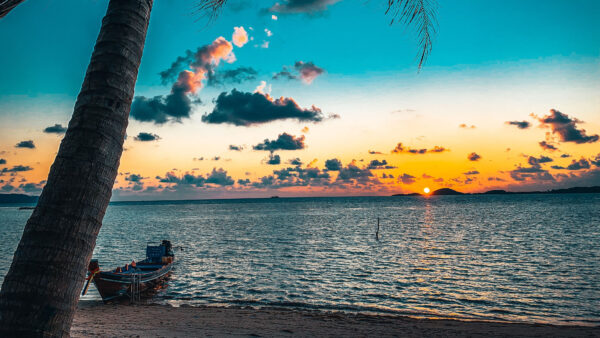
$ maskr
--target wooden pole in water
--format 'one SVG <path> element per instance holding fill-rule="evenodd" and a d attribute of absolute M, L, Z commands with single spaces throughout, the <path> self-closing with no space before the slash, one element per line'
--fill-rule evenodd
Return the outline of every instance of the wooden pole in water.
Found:
<path fill-rule="evenodd" d="M 378 236 L 380 225 L 380 219 L 378 216 L 377 221 L 377 227 L 376 236 L 376 240 L 379 241 L 379 236 Z"/>

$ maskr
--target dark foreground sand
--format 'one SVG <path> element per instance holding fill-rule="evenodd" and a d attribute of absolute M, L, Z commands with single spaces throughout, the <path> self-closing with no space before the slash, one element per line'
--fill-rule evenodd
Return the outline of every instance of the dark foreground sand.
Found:
<path fill-rule="evenodd" d="M 119 305 L 105 305 L 94 302 L 82 302 L 75 317 L 71 333 L 73 337 L 97 336 L 108 337 L 120 336 L 161 337 L 238 336 L 252 337 L 297 336 L 319 337 L 330 336 L 364 336 L 379 337 L 388 336 L 411 337 L 505 337 L 509 336 L 532 337 L 600 337 L 600 328 L 488 322 L 471 322 L 452 320 L 416 319 L 398 316 L 376 316 L 340 313 L 330 313 L 276 309 L 219 308 L 215 307 L 179 307 L 144 305 L 135 306 Z"/>

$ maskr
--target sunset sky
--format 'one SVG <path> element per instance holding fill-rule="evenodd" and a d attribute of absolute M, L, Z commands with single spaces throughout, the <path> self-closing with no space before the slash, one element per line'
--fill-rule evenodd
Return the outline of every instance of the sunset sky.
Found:
<path fill-rule="evenodd" d="M 155 0 L 143 57 L 113 200 L 184 199 L 290 196 L 387 195 L 448 187 L 467 193 L 498 189 L 517 191 L 600 185 L 600 33 L 598 1 L 440 1 L 437 10 L 438 25 L 431 55 L 419 72 L 417 35 L 402 24 L 389 25 L 392 17 L 385 15 L 387 1 L 301 0 L 230 1 L 213 23 L 194 11 L 195 0 Z M 0 193 L 40 194 L 73 109 L 108 1 L 75 0 L 61 1 L 25 1 L 0 22 Z"/>

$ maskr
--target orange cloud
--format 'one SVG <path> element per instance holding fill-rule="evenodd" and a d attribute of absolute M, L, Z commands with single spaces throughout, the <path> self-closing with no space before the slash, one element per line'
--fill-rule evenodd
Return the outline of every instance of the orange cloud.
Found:
<path fill-rule="evenodd" d="M 239 26 L 241 27 L 234 27 L 234 32 L 232 36 L 232 43 L 238 47 L 242 47 L 249 41 L 247 32 L 245 30 L 243 26 Z"/>

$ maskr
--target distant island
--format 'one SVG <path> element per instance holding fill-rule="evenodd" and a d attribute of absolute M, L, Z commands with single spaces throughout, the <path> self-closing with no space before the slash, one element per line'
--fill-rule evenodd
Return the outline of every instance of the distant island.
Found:
<path fill-rule="evenodd" d="M 32 196 L 24 194 L 0 194 L 0 204 L 12 204 L 33 203 L 37 203 L 38 199 L 38 196 Z"/>
<path fill-rule="evenodd" d="M 564 189 L 556 189 L 543 191 L 512 192 L 504 190 L 492 190 L 480 193 L 464 193 L 448 188 L 443 188 L 433 191 L 430 195 L 436 196 L 453 195 L 495 195 L 518 194 L 562 194 L 585 193 L 600 193 L 600 186 L 595 186 L 591 187 L 575 187 Z M 37 203 L 39 196 L 34 196 L 23 194 L 0 194 L 0 204 L 30 204 Z M 424 194 L 413 192 L 414 193 L 399 194 L 395 194 L 391 196 L 426 196 Z M 280 197 L 275 195 L 270 197 L 270 199 L 277 199 Z"/>
<path fill-rule="evenodd" d="M 521 194 L 562 194 L 585 193 L 600 193 L 600 186 L 595 186 L 591 187 L 575 187 L 564 189 L 556 189 L 544 191 L 511 192 L 504 190 L 492 190 L 481 193 L 464 193 L 448 188 L 443 188 L 433 191 L 430 195 L 438 196 L 447 195 L 486 195 Z M 395 194 L 391 196 L 423 196 L 423 194 L 417 193 L 409 193 L 407 194 Z"/>

